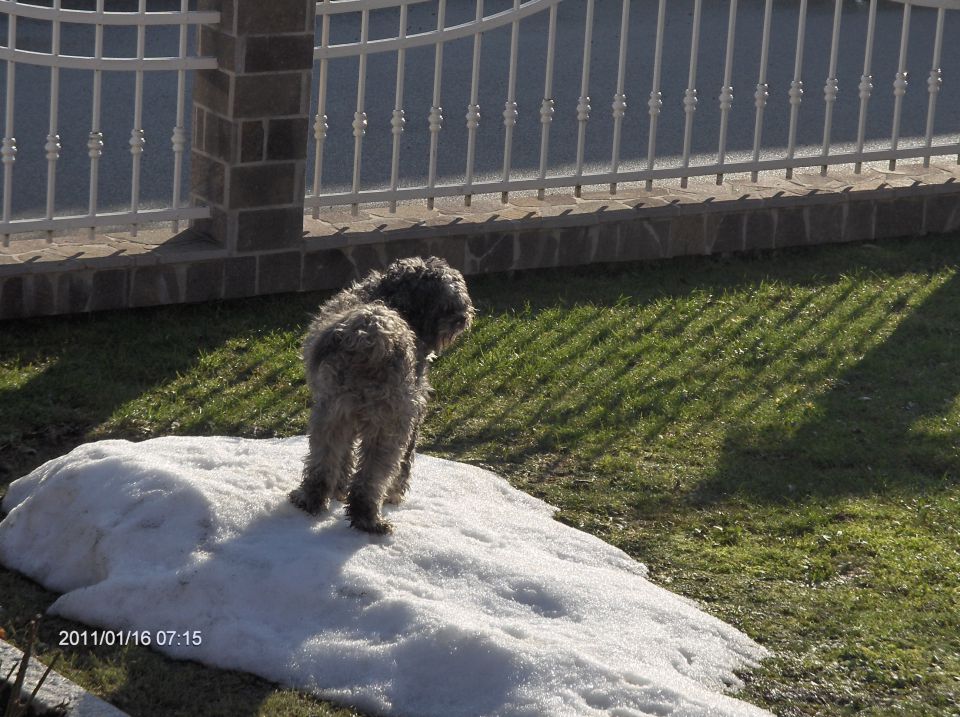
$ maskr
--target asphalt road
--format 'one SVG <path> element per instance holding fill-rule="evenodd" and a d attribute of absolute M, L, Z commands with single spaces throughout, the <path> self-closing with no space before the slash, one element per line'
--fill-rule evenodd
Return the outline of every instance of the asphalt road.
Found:
<path fill-rule="evenodd" d="M 49 69 L 19 65 L 17 72 L 16 134 L 19 150 L 15 170 L 14 197 L 16 214 L 29 217 L 43 211 L 47 167 L 43 152 L 49 115 Z M 575 162 L 585 5 L 584 0 L 566 0 L 560 4 L 554 97 L 557 104 L 549 142 L 551 167 L 560 168 Z M 592 107 L 586 142 L 586 163 L 602 171 L 610 165 L 613 128 L 611 105 L 616 88 L 621 6 L 620 0 L 597 0 L 589 91 Z M 86 148 L 91 112 L 91 72 L 63 71 L 61 81 L 59 131 L 63 148 L 57 171 L 57 212 L 85 210 L 89 167 Z M 653 0 L 633 0 L 626 77 L 627 112 L 623 122 L 622 167 L 645 165 L 649 122 L 647 107 L 653 72 L 657 3 Z M 513 147 L 514 177 L 535 172 L 539 164 L 540 138 L 539 106 L 542 99 L 547 38 L 546 11 L 521 22 L 517 91 L 519 115 Z M 668 1 L 662 84 L 663 105 L 657 141 L 658 163 L 669 164 L 681 152 L 684 120 L 682 100 L 688 74 L 693 0 Z M 697 84 L 700 99 L 695 121 L 694 152 L 710 163 L 717 151 L 729 1 L 704 0 Z M 504 145 L 503 111 L 509 68 L 510 26 L 489 32 L 483 37 L 480 92 L 481 115 L 476 164 L 478 176 L 498 176 L 502 168 Z M 106 147 L 101 165 L 101 207 L 119 207 L 129 202 L 131 166 L 128 142 L 133 117 L 133 77 L 127 72 L 105 76 L 103 122 Z M 763 0 L 741 0 L 737 17 L 733 80 L 734 98 L 727 146 L 732 155 L 752 149 L 763 10 Z M 148 78 L 144 100 L 146 140 L 142 193 L 145 206 L 169 203 L 173 160 L 170 141 L 175 115 L 176 74 L 158 73 Z M 465 115 L 469 100 L 472 38 L 450 42 L 445 46 L 441 100 L 444 118 L 438 166 L 441 181 L 454 181 L 464 174 L 467 135 Z M 823 134 L 823 87 L 828 74 L 834 3 L 830 0 L 810 0 L 802 73 L 805 90 L 798 135 L 801 153 L 817 154 Z M 789 116 L 788 91 L 793 74 L 799 1 L 775 0 L 768 81 L 770 96 L 763 129 L 765 156 L 779 155 L 787 141 Z M 409 51 L 405 84 L 406 130 L 402 136 L 401 171 L 404 185 L 421 184 L 427 174 L 434 49 L 426 47 Z M 388 183 L 396 64 L 395 53 L 370 57 L 365 107 L 369 124 L 363 148 L 363 187 L 381 186 Z M 349 184 L 353 163 L 352 121 L 356 103 L 357 65 L 355 58 L 331 61 L 323 186 L 333 190 Z M 868 3 L 844 0 L 838 76 L 840 91 L 834 114 L 833 139 L 838 146 L 856 139 L 859 102 L 857 87 L 863 67 Z M 866 138 L 880 147 L 889 142 L 893 110 L 893 83 L 898 61 L 902 4 L 880 0 L 873 68 L 875 90 L 870 102 Z M 908 54 L 909 85 L 904 104 L 902 137 L 924 134 L 936 10 L 914 7 Z M 955 138 L 960 129 L 960 41 L 960 12 L 948 13 L 942 61 L 944 83 L 938 101 L 935 133 Z M 49 26 L 21 20 L 17 45 L 39 51 L 49 46 Z M 64 53 L 92 54 L 92 28 L 65 26 Z M 134 55 L 135 33 L 120 28 L 107 34 L 107 55 Z M 176 30 L 150 29 L 147 54 L 175 54 Z M 436 25 L 434 1 L 411 7 L 409 33 L 424 31 Z M 372 14 L 371 39 L 396 33 L 398 12 L 382 11 Z M 332 27 L 333 43 L 359 37 L 359 19 L 339 17 Z M 473 0 L 448 0 L 448 25 L 473 18 Z M 510 0 L 486 0 L 487 13 L 511 6 Z M 0 37 L 6 37 L 6 24 L 0 21 Z"/>

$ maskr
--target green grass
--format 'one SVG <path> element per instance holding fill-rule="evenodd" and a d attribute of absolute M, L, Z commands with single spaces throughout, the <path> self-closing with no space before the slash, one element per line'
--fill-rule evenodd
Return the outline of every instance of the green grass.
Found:
<path fill-rule="evenodd" d="M 491 467 L 516 485 L 560 507 L 559 519 L 604 538 L 650 566 L 652 580 L 699 601 L 706 610 L 736 625 L 776 654 L 746 678 L 744 698 L 783 715 L 957 715 L 960 687 L 960 237 L 802 250 L 730 259 L 707 259 L 474 279 L 469 284 L 481 314 L 474 330 L 434 366 L 435 399 L 422 438 L 422 451 Z M 182 434 L 290 435 L 304 431 L 309 404 L 296 351 L 310 312 L 322 295 L 281 297 L 0 325 L 0 485 L 87 439 Z M 100 648 L 65 652 L 65 673 L 134 714 L 338 714 L 330 707 L 251 677 L 168 660 L 145 650 Z M 15 574 L 0 571 L 1 624 L 12 633 L 56 597 Z M 57 629 L 70 623 L 49 618 L 44 626 L 45 652 L 53 652 Z"/>

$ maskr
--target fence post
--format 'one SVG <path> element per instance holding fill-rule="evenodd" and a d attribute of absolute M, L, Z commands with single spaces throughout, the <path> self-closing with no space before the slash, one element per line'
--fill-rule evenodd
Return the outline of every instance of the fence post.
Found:
<path fill-rule="evenodd" d="M 218 59 L 218 69 L 196 71 L 193 92 L 193 136 L 191 164 L 191 201 L 210 206 L 211 218 L 194 222 L 195 229 L 216 239 L 233 254 L 295 248 L 302 239 L 305 171 L 314 41 L 315 0 L 199 0 L 199 9 L 221 11 L 221 24 L 200 27 L 199 52 Z"/>

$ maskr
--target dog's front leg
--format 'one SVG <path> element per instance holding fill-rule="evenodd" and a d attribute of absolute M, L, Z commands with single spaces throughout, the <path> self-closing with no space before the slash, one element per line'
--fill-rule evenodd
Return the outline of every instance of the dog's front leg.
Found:
<path fill-rule="evenodd" d="M 434 391 L 430 385 L 422 368 L 421 369 L 416 400 L 414 401 L 415 413 L 410 437 L 405 447 L 398 472 L 391 483 L 386 496 L 386 502 L 395 505 L 401 503 L 409 487 L 412 467 L 415 457 L 416 446 L 421 426 L 426 415 L 428 399 L 433 395 Z"/>
<path fill-rule="evenodd" d="M 392 482 L 386 496 L 386 502 L 396 505 L 402 501 L 409 487 L 411 472 L 415 454 L 416 445 L 423 416 L 419 416 L 414 426 L 412 433 L 400 463 L 399 471 Z"/>

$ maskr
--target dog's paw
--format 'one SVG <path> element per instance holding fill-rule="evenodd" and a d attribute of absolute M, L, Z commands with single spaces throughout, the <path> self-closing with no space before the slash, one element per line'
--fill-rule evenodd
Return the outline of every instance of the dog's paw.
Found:
<path fill-rule="evenodd" d="M 373 534 L 385 535 L 393 533 L 393 527 L 391 523 L 381 518 L 374 519 L 351 519 L 350 523 L 353 528 Z"/>
<path fill-rule="evenodd" d="M 310 496 L 301 488 L 297 488 L 290 492 L 289 497 L 293 504 L 302 510 L 312 515 L 318 515 L 326 511 L 329 507 L 329 500 L 317 499 Z"/>

